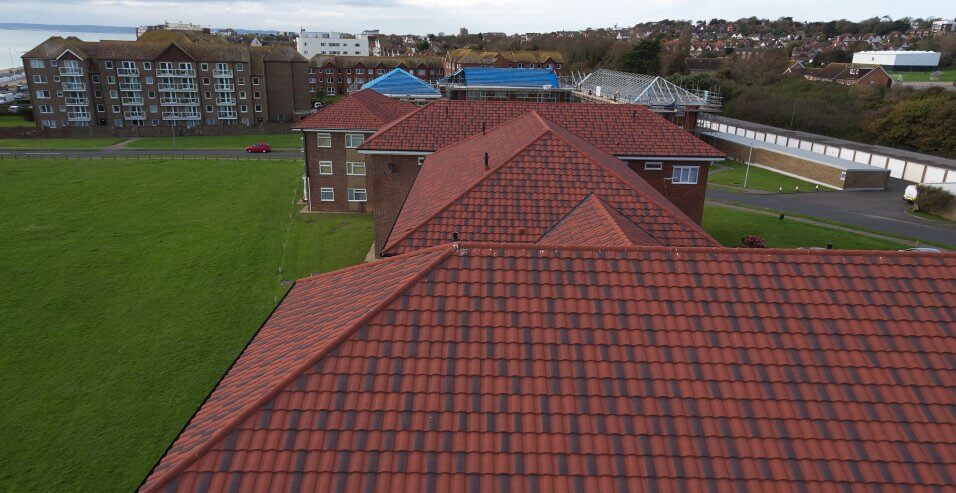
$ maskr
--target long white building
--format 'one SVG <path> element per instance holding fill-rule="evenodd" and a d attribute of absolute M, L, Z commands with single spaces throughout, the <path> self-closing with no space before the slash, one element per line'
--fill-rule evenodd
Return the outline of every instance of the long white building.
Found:
<path fill-rule="evenodd" d="M 296 40 L 296 47 L 298 52 L 309 60 L 316 55 L 336 55 L 369 56 L 369 43 L 366 34 L 354 35 L 336 32 L 310 32 L 302 30 Z"/>
<path fill-rule="evenodd" d="M 886 70 L 932 70 L 938 67 L 940 59 L 940 53 L 929 51 L 862 51 L 854 53 L 853 58 L 853 64 L 863 64 L 880 65 Z"/>

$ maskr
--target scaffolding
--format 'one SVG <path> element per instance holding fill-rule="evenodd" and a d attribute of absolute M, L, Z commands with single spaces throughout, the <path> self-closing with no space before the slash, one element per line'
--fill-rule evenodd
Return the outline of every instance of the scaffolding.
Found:
<path fill-rule="evenodd" d="M 577 74 L 571 76 L 571 84 L 575 89 L 575 94 L 581 99 L 587 101 L 619 103 L 630 103 L 644 105 L 656 111 L 681 111 L 692 108 L 702 112 L 719 112 L 721 105 L 721 94 L 717 91 L 690 89 L 685 89 L 661 77 L 599 69 L 587 75 Z"/>

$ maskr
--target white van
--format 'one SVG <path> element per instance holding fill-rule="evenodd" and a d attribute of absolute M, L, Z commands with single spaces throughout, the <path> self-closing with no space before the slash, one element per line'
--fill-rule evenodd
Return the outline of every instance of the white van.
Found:
<path fill-rule="evenodd" d="M 914 203 L 917 197 L 918 191 L 917 185 L 909 185 L 904 189 L 903 199 L 910 203 Z"/>

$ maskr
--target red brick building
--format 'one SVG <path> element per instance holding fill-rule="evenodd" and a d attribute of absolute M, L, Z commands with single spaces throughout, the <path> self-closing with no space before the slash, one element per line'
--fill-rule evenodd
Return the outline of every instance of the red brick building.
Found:
<path fill-rule="evenodd" d="M 785 73 L 802 76 L 809 80 L 832 82 L 856 87 L 887 88 L 892 85 L 892 79 L 886 71 L 879 65 L 866 65 L 847 63 L 832 63 L 820 68 L 806 67 L 799 63 L 795 63 L 785 71 Z"/>
<path fill-rule="evenodd" d="M 554 242 L 574 236 L 565 230 L 569 224 L 605 231 L 634 232 L 611 237 L 633 244 L 677 246 L 719 246 L 717 242 L 698 225 L 621 161 L 532 110 L 484 133 L 480 133 L 437 151 L 426 158 L 382 249 L 383 255 L 394 255 L 455 241 L 469 241 L 503 243 Z"/>
<path fill-rule="evenodd" d="M 366 138 L 390 122 L 414 110 L 414 104 L 392 99 L 371 90 L 363 90 L 352 94 L 320 110 L 296 124 L 292 130 L 302 131 L 305 158 L 304 195 L 309 211 L 336 212 L 370 212 L 367 193 L 365 156 L 358 153 L 357 148 Z"/>
<path fill-rule="evenodd" d="M 358 151 L 365 155 L 368 168 L 368 192 L 375 218 L 376 251 L 381 250 L 426 156 L 440 149 L 491 129 L 526 113 L 533 111 L 607 153 L 621 159 L 635 172 L 698 224 L 702 217 L 709 162 L 724 159 L 722 153 L 643 106 L 626 104 L 548 103 L 438 100 L 427 105 L 383 128 L 367 140 Z"/>
<path fill-rule="evenodd" d="M 451 50 L 446 53 L 444 62 L 445 72 L 450 74 L 467 67 L 525 68 L 549 68 L 559 75 L 563 74 L 563 55 L 556 51 L 483 51 L 464 48 Z"/>
<path fill-rule="evenodd" d="M 350 88 L 357 87 L 397 68 L 405 70 L 426 82 L 433 83 L 444 77 L 445 72 L 441 58 L 435 57 L 400 56 L 394 57 L 317 55 L 309 61 L 308 80 L 311 93 L 332 96 L 349 94 Z"/>
<path fill-rule="evenodd" d="M 431 248 L 304 279 L 294 286 L 187 424 L 142 484 L 143 493 L 208 491 L 467 492 L 946 491 L 956 478 L 953 380 L 956 268 L 955 254 L 666 247 L 457 243 Z"/>

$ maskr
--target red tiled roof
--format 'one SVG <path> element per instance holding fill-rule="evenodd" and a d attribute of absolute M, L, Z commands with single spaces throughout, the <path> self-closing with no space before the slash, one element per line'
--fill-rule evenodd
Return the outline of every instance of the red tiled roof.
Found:
<path fill-rule="evenodd" d="M 457 142 L 482 131 L 482 127 L 491 128 L 530 111 L 535 111 L 602 149 L 612 155 L 639 157 L 651 156 L 664 157 L 709 157 L 720 158 L 725 155 L 642 105 L 624 104 L 504 102 L 491 101 L 437 100 L 382 128 L 361 146 L 361 150 L 391 150 L 432 152 Z"/>
<path fill-rule="evenodd" d="M 644 247 L 588 248 L 464 244 L 445 246 L 303 281 L 294 287 L 144 485 L 150 491 L 570 491 L 900 491 L 950 488 L 956 479 L 954 328 L 956 324 L 956 254 Z"/>
<path fill-rule="evenodd" d="M 661 245 L 661 243 L 628 219 L 596 195 L 590 194 L 539 239 L 537 243 L 553 245 L 595 245 L 618 246 L 651 245 Z"/>
<path fill-rule="evenodd" d="M 662 244 L 674 246 L 718 246 L 717 242 L 673 204 L 622 162 L 532 110 L 483 134 L 475 135 L 427 157 L 404 203 L 383 250 L 387 254 L 398 254 L 451 241 L 456 231 L 461 241 L 502 242 L 535 242 L 591 193 L 596 194 Z M 484 167 L 484 155 L 487 151 L 490 166 Z"/>
<path fill-rule="evenodd" d="M 360 130 L 376 130 L 397 119 L 415 110 L 416 106 L 411 103 L 390 98 L 372 90 L 363 90 L 352 93 L 296 123 L 292 128 L 297 129 Z"/>

